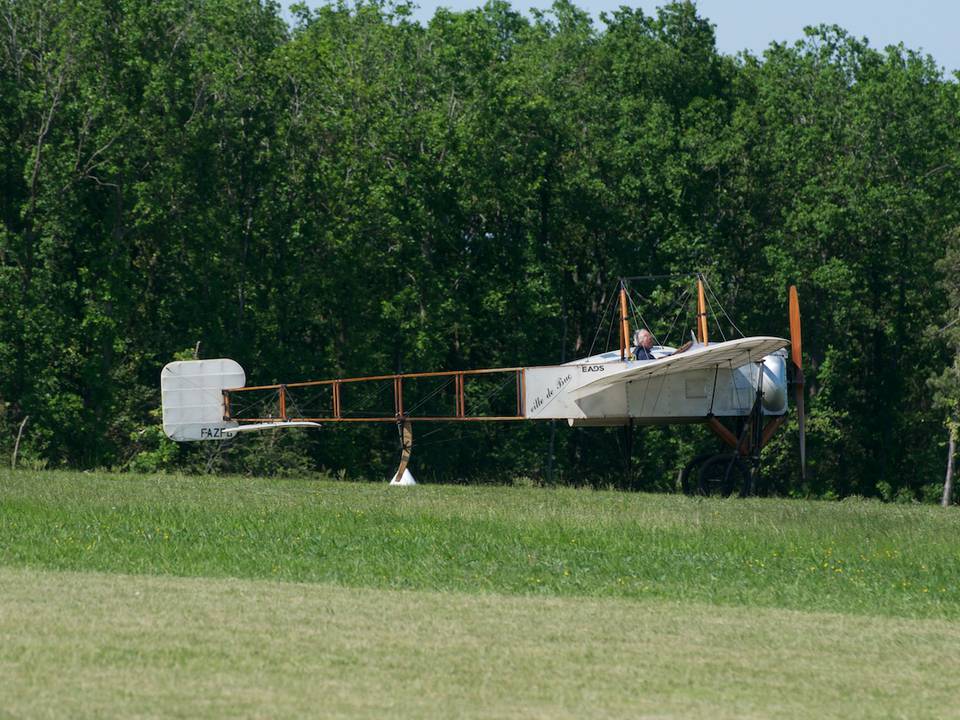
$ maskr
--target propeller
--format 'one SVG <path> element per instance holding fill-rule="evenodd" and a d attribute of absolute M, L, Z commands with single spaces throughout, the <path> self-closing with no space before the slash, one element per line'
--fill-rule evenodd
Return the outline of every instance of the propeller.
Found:
<path fill-rule="evenodd" d="M 795 395 L 798 419 L 800 455 L 801 465 L 801 477 L 805 480 L 806 474 L 805 421 L 804 392 L 805 381 L 802 366 L 802 350 L 801 323 L 798 296 L 796 286 L 791 285 L 789 289 L 789 317 L 791 348 L 791 359 L 793 366 L 793 372 Z"/>

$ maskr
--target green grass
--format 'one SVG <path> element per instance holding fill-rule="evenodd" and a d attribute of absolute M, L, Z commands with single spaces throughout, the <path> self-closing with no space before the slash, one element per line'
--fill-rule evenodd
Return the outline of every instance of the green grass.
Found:
<path fill-rule="evenodd" d="M 960 718 L 960 708 L 943 674 L 960 664 L 960 513 L 935 507 L 766 500 L 719 500 L 606 492 L 483 487 L 413 487 L 307 481 L 0 471 L 0 717 L 618 717 L 709 718 L 902 717 Z"/>
<path fill-rule="evenodd" d="M 834 503 L 781 500 L 719 500 L 564 489 L 555 490 L 481 487 L 388 487 L 384 485 L 226 478 L 59 473 L 0 472 L 0 566 L 120 573 L 270 579 L 360 587 L 475 593 L 695 601 L 715 605 L 778 608 L 906 618 L 960 619 L 960 513 L 935 507 L 891 505 L 860 501 Z"/>
<path fill-rule="evenodd" d="M 944 621 L 721 607 L 695 602 L 518 596 L 369 589 L 255 580 L 160 577 L 0 568 L 0 718 L 164 717 L 579 718 L 958 718 L 955 686 L 943 679 L 960 661 L 960 624 Z"/>

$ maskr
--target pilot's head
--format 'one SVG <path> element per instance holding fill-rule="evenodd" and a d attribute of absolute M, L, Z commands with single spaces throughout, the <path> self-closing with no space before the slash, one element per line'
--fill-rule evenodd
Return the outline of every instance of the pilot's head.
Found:
<path fill-rule="evenodd" d="M 635 341 L 637 345 L 647 350 L 649 350 L 653 345 L 653 336 L 647 329 L 639 329 L 635 336 Z"/>

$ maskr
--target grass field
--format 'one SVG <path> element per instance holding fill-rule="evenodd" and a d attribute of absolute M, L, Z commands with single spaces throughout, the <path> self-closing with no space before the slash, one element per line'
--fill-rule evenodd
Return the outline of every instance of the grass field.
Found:
<path fill-rule="evenodd" d="M 368 485 L 227 478 L 6 472 L 0 483 L 0 717 L 182 716 L 619 717 L 960 717 L 950 681 L 960 660 L 960 513 L 935 507 L 763 500 L 710 500 L 578 490 Z"/>

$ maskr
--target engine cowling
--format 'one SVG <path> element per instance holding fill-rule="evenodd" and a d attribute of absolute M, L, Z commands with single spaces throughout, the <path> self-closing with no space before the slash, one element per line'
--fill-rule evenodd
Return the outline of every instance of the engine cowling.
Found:
<path fill-rule="evenodd" d="M 762 375 L 761 386 L 763 408 L 766 414 L 777 415 L 785 413 L 787 408 L 787 393 L 786 356 L 784 350 L 765 357 L 760 367 Z"/>

